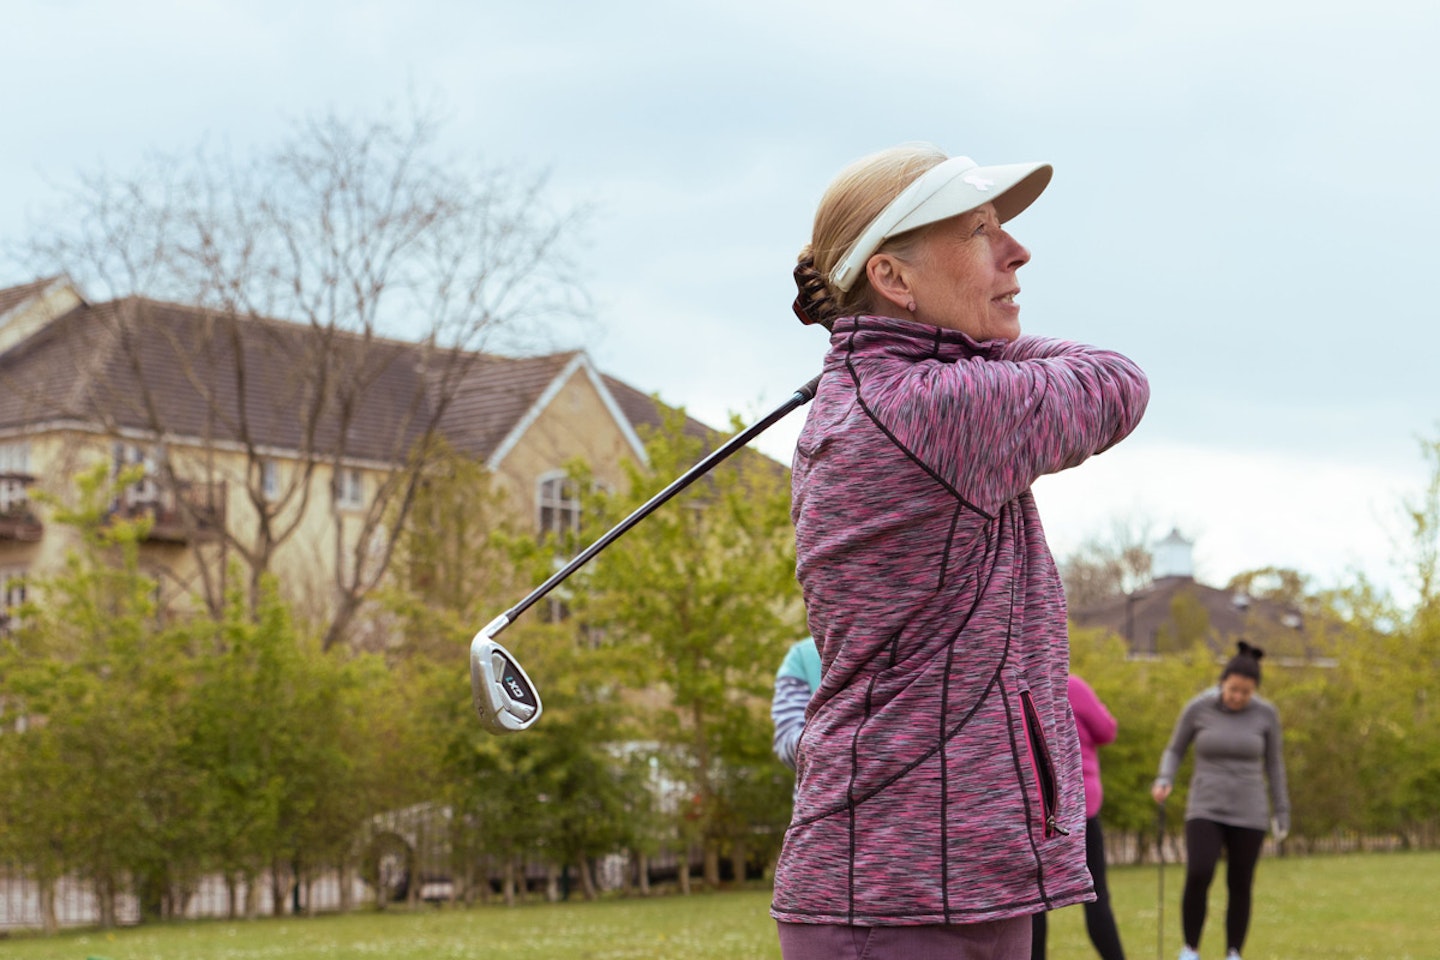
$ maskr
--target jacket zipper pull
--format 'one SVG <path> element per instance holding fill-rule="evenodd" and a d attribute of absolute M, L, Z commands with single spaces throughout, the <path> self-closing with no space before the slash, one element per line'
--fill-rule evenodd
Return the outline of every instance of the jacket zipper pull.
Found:
<path fill-rule="evenodd" d="M 1057 818 L 1052 814 L 1047 821 L 1047 825 L 1050 830 L 1063 836 L 1069 836 L 1071 832 L 1059 825 Z"/>

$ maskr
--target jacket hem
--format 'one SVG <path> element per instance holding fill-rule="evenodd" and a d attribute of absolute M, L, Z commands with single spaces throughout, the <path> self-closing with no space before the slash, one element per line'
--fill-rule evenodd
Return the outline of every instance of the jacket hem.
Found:
<path fill-rule="evenodd" d="M 840 909 L 832 913 L 811 913 L 777 909 L 772 903 L 770 915 L 775 920 L 787 923 L 862 926 L 912 926 L 946 924 L 959 925 L 1014 918 L 1096 900 L 1093 888 L 1088 885 L 1048 898 L 1048 902 L 1037 899 L 1016 903 L 950 910 L 948 915 L 943 912 L 912 914 L 875 914 L 859 912 L 852 914 Z"/>

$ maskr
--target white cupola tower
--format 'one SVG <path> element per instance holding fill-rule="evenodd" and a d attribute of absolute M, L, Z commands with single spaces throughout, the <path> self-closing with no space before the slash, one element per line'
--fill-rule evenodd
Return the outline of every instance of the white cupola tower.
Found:
<path fill-rule="evenodd" d="M 1176 528 L 1172 528 L 1170 534 L 1157 544 L 1154 549 L 1152 573 L 1155 580 L 1171 578 L 1193 579 L 1193 542 L 1185 539 Z"/>

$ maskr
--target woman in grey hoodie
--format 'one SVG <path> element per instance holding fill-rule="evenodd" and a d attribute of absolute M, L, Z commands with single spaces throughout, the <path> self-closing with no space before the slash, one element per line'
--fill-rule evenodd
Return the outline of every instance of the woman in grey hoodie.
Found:
<path fill-rule="evenodd" d="M 1152 794 L 1157 803 L 1165 803 L 1186 750 L 1194 742 L 1195 760 L 1186 812 L 1187 871 L 1182 900 L 1182 922 L 1185 943 L 1179 960 L 1197 960 L 1210 885 L 1223 846 L 1227 855 L 1227 957 L 1238 960 L 1249 926 L 1253 879 L 1268 824 L 1278 843 L 1289 831 L 1289 806 L 1280 723 L 1275 706 L 1255 694 L 1260 684 L 1263 651 L 1240 640 L 1237 653 L 1223 668 L 1219 685 L 1196 696 L 1183 709 L 1162 759 Z"/>

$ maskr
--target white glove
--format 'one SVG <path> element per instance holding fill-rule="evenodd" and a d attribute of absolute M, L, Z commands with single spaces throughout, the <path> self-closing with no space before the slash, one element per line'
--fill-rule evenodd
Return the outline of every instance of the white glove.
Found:
<path fill-rule="evenodd" d="M 1281 827 L 1277 818 L 1271 817 L 1271 833 L 1273 838 L 1277 844 L 1282 843 L 1288 836 L 1288 830 Z"/>

